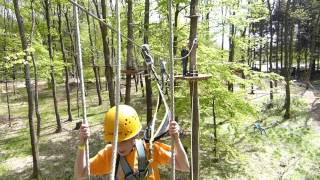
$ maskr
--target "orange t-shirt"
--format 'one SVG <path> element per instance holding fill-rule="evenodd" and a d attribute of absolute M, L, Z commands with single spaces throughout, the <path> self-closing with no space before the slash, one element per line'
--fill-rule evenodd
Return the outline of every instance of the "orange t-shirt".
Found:
<path fill-rule="evenodd" d="M 104 149 L 100 150 L 94 157 L 90 159 L 90 173 L 93 175 L 99 176 L 104 175 L 111 173 L 112 169 L 112 144 L 107 144 Z M 149 180 L 160 180 L 160 175 L 158 167 L 160 165 L 168 164 L 170 163 L 171 155 L 171 147 L 165 144 L 158 142 L 154 142 L 153 145 L 153 162 L 149 165 L 152 169 L 147 178 Z M 136 173 L 138 170 L 138 156 L 136 148 L 134 146 L 134 150 L 129 153 L 126 157 L 126 159 L 128 163 L 131 167 Z M 124 174 L 122 170 L 120 163 L 119 165 L 117 174 L 120 179 L 124 179 Z M 149 152 L 149 144 L 144 143 L 146 155 L 148 158 Z"/>

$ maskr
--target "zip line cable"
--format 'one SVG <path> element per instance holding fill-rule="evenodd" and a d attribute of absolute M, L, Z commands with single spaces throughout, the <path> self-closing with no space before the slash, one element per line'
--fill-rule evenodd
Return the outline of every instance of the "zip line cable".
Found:
<path fill-rule="evenodd" d="M 116 171 L 117 171 L 116 167 L 117 157 L 118 151 L 117 153 L 118 146 L 118 142 L 119 122 L 119 114 L 120 94 L 120 81 L 121 71 L 120 73 L 121 67 L 121 39 L 120 20 L 119 0 L 116 0 L 115 9 L 116 16 L 117 44 L 117 54 L 116 52 L 117 58 L 117 63 L 115 80 L 116 79 L 115 85 L 116 83 L 115 91 L 116 89 L 115 96 L 116 113 L 115 115 L 114 130 L 113 143 L 112 148 L 113 146 L 112 159 L 112 169 L 111 178 L 114 180 L 116 176 Z"/>
<path fill-rule="evenodd" d="M 82 123 L 87 124 L 88 124 L 87 118 L 86 105 L 85 91 L 84 80 L 83 72 L 82 57 L 81 47 L 80 34 L 79 20 L 78 13 L 78 8 L 75 6 L 73 6 L 73 12 L 75 17 L 76 31 L 75 35 L 76 37 L 76 46 L 77 58 L 77 62 L 79 69 L 81 94 L 82 101 L 83 119 Z M 89 142 L 87 138 L 85 144 L 85 149 L 86 167 L 86 173 L 89 180 L 90 180 L 90 173 L 89 154 Z M 78 0 L 74 0 L 76 1 Z"/>
<path fill-rule="evenodd" d="M 86 13 L 107 27 L 111 30 L 117 33 L 118 33 L 117 30 L 110 25 L 106 23 L 106 22 L 99 18 L 88 10 L 82 6 L 78 4 L 75 0 L 67 0 L 75 6 L 79 7 L 78 8 Z M 141 49 L 142 47 L 143 46 L 133 40 L 124 35 L 120 33 L 120 36 L 133 43 L 133 44 Z M 174 60 L 180 60 L 181 58 L 185 58 L 189 56 L 190 54 L 190 53 L 194 47 L 195 44 L 197 44 L 197 39 L 194 39 L 194 40 L 188 54 L 187 55 L 183 57 L 175 58 L 173 57 Z M 164 55 L 159 52 L 152 53 L 162 58 L 169 59 L 171 58 Z"/>

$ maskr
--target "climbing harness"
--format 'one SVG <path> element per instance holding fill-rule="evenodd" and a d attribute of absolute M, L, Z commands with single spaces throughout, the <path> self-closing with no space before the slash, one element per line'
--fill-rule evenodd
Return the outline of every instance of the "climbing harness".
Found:
<path fill-rule="evenodd" d="M 117 172 L 120 165 L 121 167 L 125 177 L 125 180 L 139 180 L 146 179 L 146 178 L 149 174 L 150 170 L 149 165 L 149 163 L 147 159 L 146 152 L 144 146 L 144 141 L 140 140 L 137 140 L 135 146 L 137 151 L 138 157 L 138 171 L 136 172 L 134 172 L 127 161 L 125 157 L 118 154 L 117 159 L 117 167 L 116 165 Z M 119 177 L 115 177 L 116 180 Z"/>

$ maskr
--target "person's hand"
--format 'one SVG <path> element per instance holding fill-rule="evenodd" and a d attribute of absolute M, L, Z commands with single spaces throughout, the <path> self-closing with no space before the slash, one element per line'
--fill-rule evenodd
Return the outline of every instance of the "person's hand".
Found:
<path fill-rule="evenodd" d="M 179 134 L 180 128 L 177 122 L 173 120 L 173 121 L 170 122 L 169 128 L 169 132 L 170 136 L 174 137 L 175 138 L 179 137 Z"/>
<path fill-rule="evenodd" d="M 90 135 L 90 130 L 88 124 L 82 124 L 79 131 L 80 137 L 80 144 L 84 144 Z"/>

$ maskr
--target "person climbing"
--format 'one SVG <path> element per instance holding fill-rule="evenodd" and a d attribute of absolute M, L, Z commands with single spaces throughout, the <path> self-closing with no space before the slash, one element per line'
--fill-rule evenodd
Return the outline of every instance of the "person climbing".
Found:
<path fill-rule="evenodd" d="M 166 68 L 166 63 L 167 65 L 166 61 L 162 60 L 160 61 L 161 71 L 160 70 L 161 74 L 164 74 L 168 76 Z"/>
<path fill-rule="evenodd" d="M 158 167 L 160 165 L 168 165 L 171 161 L 171 147 L 158 141 L 153 142 L 152 149 L 152 157 L 149 157 L 150 151 L 150 144 L 136 138 L 137 137 L 142 128 L 138 115 L 135 109 L 127 105 L 119 105 L 119 118 L 118 151 L 116 170 L 116 175 L 115 179 L 123 179 L 127 180 L 132 179 L 144 179 L 146 176 L 149 180 L 151 179 L 160 180 L 160 175 Z M 90 159 L 90 174 L 96 176 L 106 175 L 111 173 L 112 169 L 112 144 L 107 144 L 104 148 L 97 153 L 94 157 Z M 87 139 L 90 135 L 90 130 L 88 124 L 82 124 L 79 131 L 80 141 L 74 167 L 74 175 L 76 179 L 82 179 L 86 173 L 86 167 L 85 150 L 84 145 Z M 187 156 L 179 137 L 179 126 L 176 121 L 171 121 L 168 132 L 174 138 L 176 169 L 182 171 L 189 171 L 189 164 Z M 113 141 L 113 133 L 116 107 L 112 107 L 105 115 L 104 122 L 104 140 L 109 143 Z"/>
<path fill-rule="evenodd" d="M 183 72 L 183 76 L 187 76 L 187 70 L 188 58 L 187 56 L 189 52 L 184 46 L 183 49 L 181 51 L 181 56 L 182 66 Z"/>

